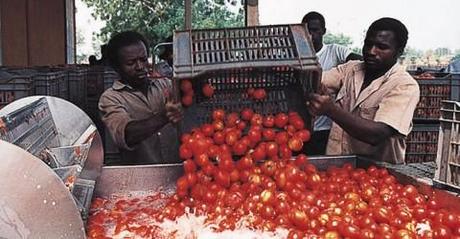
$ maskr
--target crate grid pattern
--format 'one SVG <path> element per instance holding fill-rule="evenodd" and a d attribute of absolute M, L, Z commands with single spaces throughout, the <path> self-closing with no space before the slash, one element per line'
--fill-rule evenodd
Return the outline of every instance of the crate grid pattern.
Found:
<path fill-rule="evenodd" d="M 31 76 L 27 75 L 21 75 L 15 76 L 4 81 L 0 79 L 0 109 L 7 105 L 15 100 L 29 96 L 34 95 L 34 85 Z"/>
<path fill-rule="evenodd" d="M 415 124 L 411 132 L 408 136 L 406 140 L 407 147 L 406 148 L 406 163 L 417 163 L 434 161 L 436 160 L 439 129 L 439 124 Z"/>
<path fill-rule="evenodd" d="M 441 111 L 441 126 L 438 149 L 437 161 L 437 169 L 435 175 L 435 182 L 460 191 L 460 102 L 450 101 L 443 101 Z"/>
<path fill-rule="evenodd" d="M 273 60 L 291 58 L 297 58 L 297 53 L 291 37 L 290 28 L 287 26 L 276 26 L 274 27 L 267 27 L 239 29 L 208 31 L 197 31 L 192 33 L 192 38 L 193 64 L 197 65 L 227 62 L 263 60 Z"/>
<path fill-rule="evenodd" d="M 440 116 L 441 101 L 448 100 L 460 101 L 460 74 L 448 74 L 444 73 L 442 74 L 437 74 L 431 79 L 421 79 L 417 80 L 420 88 L 420 100 L 418 104 L 414 113 L 414 120 L 418 121 L 426 120 L 437 121 Z"/>
<path fill-rule="evenodd" d="M 311 122 L 305 106 L 305 101 L 308 94 L 314 91 L 317 87 L 321 73 L 320 67 L 314 52 L 309 34 L 303 24 L 293 25 L 260 26 L 241 28 L 215 29 L 184 31 L 176 31 L 174 37 L 174 71 L 173 84 L 176 90 L 174 92 L 177 97 L 181 96 L 179 90 L 180 81 L 184 79 L 191 80 L 194 91 L 193 101 L 192 105 L 186 108 L 181 131 L 186 132 L 203 123 L 209 122 L 212 111 L 217 108 L 221 108 L 228 112 L 239 112 L 244 108 L 252 108 L 255 112 L 266 115 L 293 110 L 298 112 L 309 126 Z M 266 98 L 258 101 L 250 98 L 247 93 L 249 88 L 256 89 L 263 88 L 266 92 Z M 214 94 L 209 98 L 203 95 L 202 88 L 204 84 L 210 84 L 214 89 Z"/>

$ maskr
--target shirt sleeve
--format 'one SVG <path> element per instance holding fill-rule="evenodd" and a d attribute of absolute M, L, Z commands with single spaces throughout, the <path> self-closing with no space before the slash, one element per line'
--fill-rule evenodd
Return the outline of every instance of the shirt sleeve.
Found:
<path fill-rule="evenodd" d="M 340 65 L 322 73 L 322 75 L 321 84 L 328 89 L 329 93 L 336 94 L 340 89 L 343 83 L 344 78 L 346 74 L 348 64 L 342 64 L 344 65 Z"/>
<path fill-rule="evenodd" d="M 412 120 L 415 109 L 417 104 L 419 100 L 420 93 L 419 88 L 417 84 L 403 84 L 405 85 L 400 85 L 394 88 L 381 102 L 375 116 L 374 121 L 384 123 L 388 125 L 398 131 L 402 135 L 406 136 L 410 133 Z"/>
<path fill-rule="evenodd" d="M 114 142 L 118 147 L 123 148 L 127 150 L 133 150 L 133 148 L 128 146 L 126 142 L 125 133 L 125 129 L 129 122 L 133 121 L 127 111 L 123 104 L 117 100 L 115 96 L 110 94 L 110 92 L 105 92 L 101 97 L 98 104 L 99 110 L 102 115 L 102 120 L 109 132 Z"/>
<path fill-rule="evenodd" d="M 352 53 L 350 49 L 344 46 L 339 45 L 335 45 L 336 47 L 335 46 L 336 55 L 338 60 L 338 64 L 342 64 L 346 62 L 346 58 Z"/>

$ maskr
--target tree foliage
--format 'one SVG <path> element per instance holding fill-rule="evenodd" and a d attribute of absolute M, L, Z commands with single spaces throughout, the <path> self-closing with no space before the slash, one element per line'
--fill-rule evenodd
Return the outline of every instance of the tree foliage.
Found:
<path fill-rule="evenodd" d="M 143 34 L 153 45 L 163 41 L 172 34 L 173 30 L 183 30 L 185 13 L 184 0 L 82 0 L 89 6 L 95 9 L 93 16 L 106 22 L 106 25 L 97 36 L 102 42 L 107 42 L 113 33 L 129 30 L 135 30 Z M 244 26 L 244 10 L 242 6 L 236 15 L 227 9 L 225 0 L 194 0 L 192 8 L 192 20 L 193 28 L 214 28 Z"/>
<path fill-rule="evenodd" d="M 353 43 L 353 41 L 350 36 L 347 36 L 342 33 L 337 34 L 333 34 L 329 32 L 325 34 L 323 38 L 323 42 L 326 44 L 336 44 L 346 46 L 346 47 L 350 47 Z"/>

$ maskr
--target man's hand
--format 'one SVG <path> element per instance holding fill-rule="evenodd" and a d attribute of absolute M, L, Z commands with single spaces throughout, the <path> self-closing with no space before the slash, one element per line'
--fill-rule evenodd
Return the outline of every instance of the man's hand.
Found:
<path fill-rule="evenodd" d="M 322 95 L 314 93 L 309 95 L 309 99 L 306 103 L 308 109 L 310 113 L 311 114 L 316 116 L 323 115 L 328 115 L 335 106 L 333 100 L 333 99 L 330 95 L 326 94 Z"/>
<path fill-rule="evenodd" d="M 173 103 L 172 101 L 168 101 L 165 106 L 166 114 L 166 115 L 170 122 L 175 123 L 177 123 L 182 120 L 183 116 L 183 113 L 181 103 Z"/>

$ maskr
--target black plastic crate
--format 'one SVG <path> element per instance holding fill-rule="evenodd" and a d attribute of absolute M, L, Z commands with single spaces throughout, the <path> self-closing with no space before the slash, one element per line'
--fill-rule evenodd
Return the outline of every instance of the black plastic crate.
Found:
<path fill-rule="evenodd" d="M 6 79 L 0 79 L 0 109 L 7 105 L 15 100 L 33 95 L 34 93 L 34 85 L 31 76 L 22 75 L 20 76 L 13 76 Z"/>
<path fill-rule="evenodd" d="M 194 89 L 193 104 L 186 108 L 181 131 L 186 132 L 197 126 L 209 121 L 210 115 L 215 108 L 222 108 L 228 112 L 238 112 L 247 107 L 251 108 L 258 113 L 265 115 L 291 111 L 297 111 L 305 121 L 307 128 L 311 126 L 311 118 L 307 111 L 305 103 L 309 94 L 317 89 L 321 74 L 321 70 L 309 34 L 304 25 L 284 25 L 258 26 L 242 28 L 214 29 L 183 31 L 174 32 L 173 49 L 174 53 L 173 82 L 174 92 L 176 96 L 180 94 L 179 87 L 180 81 L 186 79 L 191 80 Z M 249 88 L 257 89 L 262 88 L 266 90 L 267 95 L 265 99 L 258 101 L 249 98 L 247 92 Z M 210 84 L 214 89 L 214 95 L 210 98 L 204 97 L 201 87 L 205 84 Z"/>
<path fill-rule="evenodd" d="M 66 69 L 68 79 L 68 83 L 69 89 L 68 88 L 69 96 L 68 100 L 82 109 L 86 108 L 87 92 L 87 75 L 88 67 L 82 66 L 74 66 Z"/>
<path fill-rule="evenodd" d="M 90 97 L 98 97 L 107 89 L 111 87 L 115 80 L 119 79 L 119 75 L 112 68 L 104 66 L 92 66 L 88 68 L 87 75 L 87 95 Z"/>
<path fill-rule="evenodd" d="M 436 159 L 437 151 L 437 147 L 439 132 L 439 124 L 420 124 L 422 125 L 415 124 L 411 132 L 408 136 L 406 142 L 406 155 L 405 159 L 406 163 L 411 163 L 434 162 Z"/>
<path fill-rule="evenodd" d="M 39 70 L 33 77 L 35 89 L 35 95 L 43 95 L 59 97 L 64 99 L 68 99 L 69 92 L 68 91 L 68 80 L 67 76 L 65 72 L 60 70 L 58 71 L 54 71 L 50 69 L 43 70 Z"/>
<path fill-rule="evenodd" d="M 220 71 L 214 71 L 203 74 L 193 79 L 192 83 L 194 91 L 193 104 L 185 108 L 184 113 L 185 113 L 181 130 L 183 132 L 188 132 L 193 128 L 209 121 L 213 110 L 219 108 L 223 109 L 227 112 L 239 112 L 245 108 L 252 108 L 254 111 L 263 115 L 274 115 L 280 112 L 296 111 L 302 116 L 308 128 L 311 124 L 309 115 L 305 104 L 308 95 L 315 87 L 309 79 L 318 78 L 318 72 L 314 71 L 303 71 L 288 67 L 268 67 L 264 68 L 244 68 Z M 249 97 L 247 92 L 249 88 L 263 88 L 266 92 L 266 98 L 262 100 L 255 100 Z M 210 84 L 214 89 L 214 93 L 210 99 L 202 94 L 202 88 L 204 84 Z"/>
<path fill-rule="evenodd" d="M 460 74 L 455 74 L 437 73 L 430 76 L 424 76 L 424 78 L 420 78 L 420 76 L 414 76 L 418 83 L 420 87 L 420 100 L 418 104 L 414 113 L 414 121 L 435 121 L 439 120 L 440 114 L 441 102 L 444 100 L 452 100 L 456 101 L 460 100 Z"/>
<path fill-rule="evenodd" d="M 192 78 L 204 72 L 209 71 L 220 70 L 244 67 L 258 67 L 289 66 L 299 69 L 307 70 L 311 69 L 315 70 L 319 66 L 309 34 L 304 25 L 300 24 L 294 25 L 281 25 L 259 26 L 240 28 L 213 29 L 184 31 L 176 31 L 174 34 L 173 44 L 174 64 L 173 73 L 174 77 L 179 79 Z"/>

